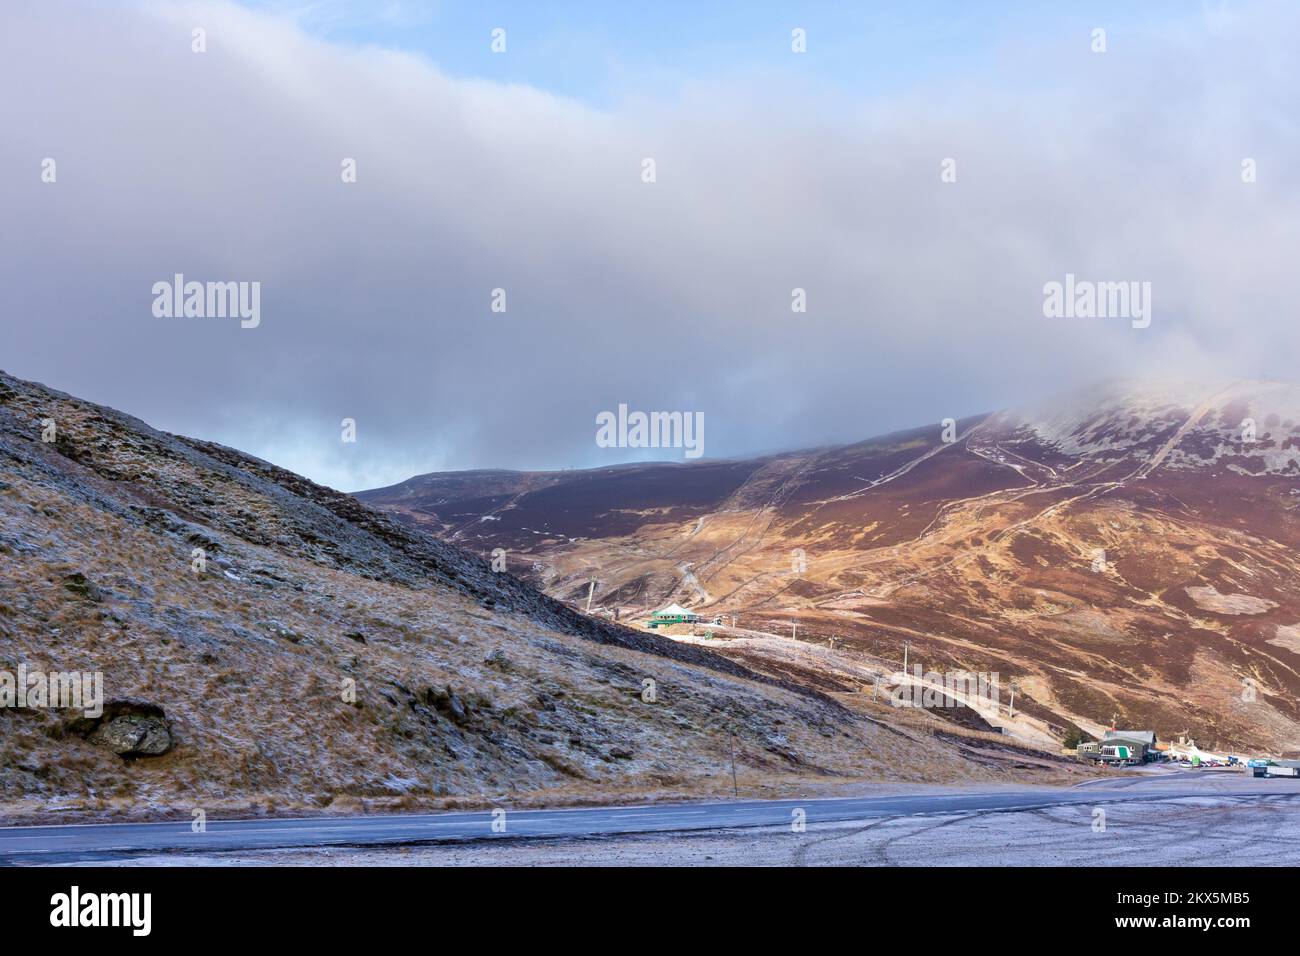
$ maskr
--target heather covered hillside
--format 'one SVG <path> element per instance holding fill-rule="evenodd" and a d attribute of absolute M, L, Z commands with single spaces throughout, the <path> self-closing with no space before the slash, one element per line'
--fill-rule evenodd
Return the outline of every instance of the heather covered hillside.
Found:
<path fill-rule="evenodd" d="M 739 791 L 756 794 L 859 780 L 914 779 L 921 773 L 903 758 L 918 731 L 891 729 L 809 689 L 751 673 L 735 662 L 698 648 L 584 617 L 464 551 L 407 528 L 351 498 L 226 448 L 161 433 L 126 415 L 0 374 L 0 670 L 102 672 L 107 707 L 98 719 L 42 707 L 0 708 L 0 816 L 15 819 L 61 811 L 143 817 L 231 812 L 513 804 L 728 793 L 733 742 Z M 936 742 L 926 779 L 1002 779 L 1011 765 L 969 760 L 958 746 Z"/>
<path fill-rule="evenodd" d="M 426 475 L 360 495 L 363 500 L 481 554 L 504 548 L 529 578 L 554 596 L 583 600 L 595 576 L 594 607 L 637 621 L 673 600 L 738 625 L 717 649 L 752 668 L 791 675 L 789 646 L 774 654 L 772 637 L 797 635 L 820 648 L 834 642 L 839 662 L 807 666 L 829 691 L 854 686 L 843 673 L 892 671 L 909 645 L 913 660 L 934 671 L 994 671 L 1020 688 L 1019 706 L 1035 725 L 1017 728 L 1042 742 L 1062 739 L 1076 727 L 1097 735 L 1114 722 L 1155 729 L 1163 739 L 1188 735 L 1204 746 L 1300 754 L 1300 388 L 1275 380 L 1226 383 L 1119 381 L 1062 395 L 1038 406 L 932 425 L 847 445 L 731 462 L 653 464 L 562 473 L 493 473 L 483 492 L 456 473 Z"/>

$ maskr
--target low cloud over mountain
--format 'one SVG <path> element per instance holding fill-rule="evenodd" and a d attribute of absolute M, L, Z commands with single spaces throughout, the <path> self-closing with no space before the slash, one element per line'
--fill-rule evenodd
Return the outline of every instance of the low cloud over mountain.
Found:
<path fill-rule="evenodd" d="M 649 75 L 612 103 L 593 106 L 527 83 L 458 78 L 419 55 L 318 39 L 287 18 L 221 3 L 100 5 L 59 1 L 6 8 L 0 39 L 0 81 L 10 93 L 0 130 L 0 194 L 9 227 L 0 266 L 3 349 L 10 369 L 137 412 L 162 426 L 240 446 L 341 489 L 368 488 L 439 468 L 600 465 L 636 454 L 595 445 L 595 415 L 619 406 L 704 413 L 711 457 L 842 440 L 1031 399 L 1052 387 L 1157 368 L 1195 375 L 1286 375 L 1300 338 L 1292 313 L 1300 279 L 1277 249 L 1295 247 L 1297 214 L 1295 38 L 1300 14 L 1289 4 L 1257 3 L 1112 26 L 1105 54 L 1092 53 L 1087 29 L 1036 30 L 1037 43 L 965 77 L 960 63 L 933 80 L 852 90 L 802 73 L 797 55 L 778 70 L 734 70 L 669 84 Z M 155 318 L 150 288 L 180 272 L 193 281 L 261 282 L 261 324 L 247 330 L 234 318 Z M 1072 274 L 1085 281 L 1151 282 L 1150 328 L 1119 318 L 1045 318 L 1042 287 Z M 341 419 L 356 420 L 357 444 L 338 442 Z M 806 290 L 807 313 L 791 312 L 793 289 Z M 506 290 L 507 311 L 491 312 L 492 289 Z M 192 51 L 193 29 L 206 30 L 206 53 Z M 57 181 L 42 182 L 44 159 L 57 161 Z M 642 181 L 643 159 L 656 160 L 655 183 Z M 944 159 L 955 159 L 956 182 L 941 180 Z M 1255 162 L 1256 181 L 1242 182 L 1244 159 Z"/>

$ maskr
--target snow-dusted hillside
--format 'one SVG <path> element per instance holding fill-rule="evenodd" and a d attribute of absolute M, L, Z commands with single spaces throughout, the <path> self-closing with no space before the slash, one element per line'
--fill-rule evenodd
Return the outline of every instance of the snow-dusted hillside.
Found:
<path fill-rule="evenodd" d="M 1061 456 L 1109 461 L 1130 457 L 1137 463 L 1159 459 L 1160 466 L 1173 470 L 1225 468 L 1243 475 L 1300 475 L 1300 386 L 1285 382 L 1252 380 L 1239 382 L 1119 381 L 1061 395 L 1041 404 L 993 415 L 979 431 L 1009 444 L 1035 443 Z"/>

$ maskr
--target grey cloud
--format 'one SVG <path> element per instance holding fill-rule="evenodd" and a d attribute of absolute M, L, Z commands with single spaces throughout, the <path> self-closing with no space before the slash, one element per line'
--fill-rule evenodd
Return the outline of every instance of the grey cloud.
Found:
<path fill-rule="evenodd" d="M 160 427 L 223 441 L 350 491 L 441 468 L 594 465 L 628 456 L 594 446 L 595 414 L 624 402 L 634 408 L 704 411 L 708 457 L 850 439 L 1024 401 L 1077 383 L 1145 372 L 1294 377 L 1298 173 L 1294 49 L 1298 14 L 1266 3 L 1124 38 L 1098 57 L 1076 36 L 982 76 L 881 100 L 750 76 L 598 110 L 531 88 L 449 78 L 415 55 L 324 44 L 283 20 L 220 3 L 105 7 L 54 2 L 0 13 L 0 83 L 15 93 L 0 125 L 6 228 L 0 274 L 0 367 L 132 412 Z M 1070 272 L 1097 279 L 1150 279 L 1156 304 L 1152 328 L 1135 332 L 1124 321 L 1044 319 L 1041 286 Z M 261 281 L 262 326 L 249 331 L 230 320 L 153 318 L 150 286 L 179 272 L 193 279 Z M 57 158 L 58 184 L 39 183 L 40 159 Z M 339 444 L 341 418 L 357 419 L 359 443 Z M 1256 157 L 1260 182 L 1241 184 L 1239 162 Z M 790 290 L 807 288 L 809 313 L 790 313 Z M 190 29 L 207 28 L 208 53 L 190 52 Z M 957 159 L 958 183 L 939 182 L 940 160 Z M 358 183 L 340 183 L 342 158 L 358 160 Z M 657 159 L 658 183 L 638 179 L 643 156 Z M 507 289 L 507 314 L 488 311 L 494 287 Z"/>

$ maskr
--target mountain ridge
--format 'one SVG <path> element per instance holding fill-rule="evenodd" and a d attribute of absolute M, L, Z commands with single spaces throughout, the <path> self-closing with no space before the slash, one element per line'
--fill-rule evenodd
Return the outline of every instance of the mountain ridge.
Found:
<path fill-rule="evenodd" d="M 742 461 L 640 466 L 634 472 L 591 469 L 541 481 L 531 474 L 478 489 L 460 488 L 454 475 L 429 475 L 357 496 L 423 529 L 476 549 L 508 551 L 525 577 L 559 598 L 580 603 L 596 577 L 593 607 L 637 617 L 673 599 L 708 614 L 736 615 L 751 630 L 769 634 L 797 622 L 808 639 L 839 639 L 872 660 L 892 656 L 904 640 L 915 641 L 944 666 L 1007 670 L 1030 686 L 1023 699 L 1057 727 L 1104 728 L 1114 716 L 1225 745 L 1300 750 L 1300 660 L 1290 646 L 1300 609 L 1291 581 L 1300 570 L 1292 554 L 1300 542 L 1300 388 L 1277 381 L 1188 384 L 1113 381 L 1032 407 L 961 420 L 950 443 L 939 424 L 840 446 Z M 795 552 L 806 557 L 807 572 L 790 572 Z"/>

